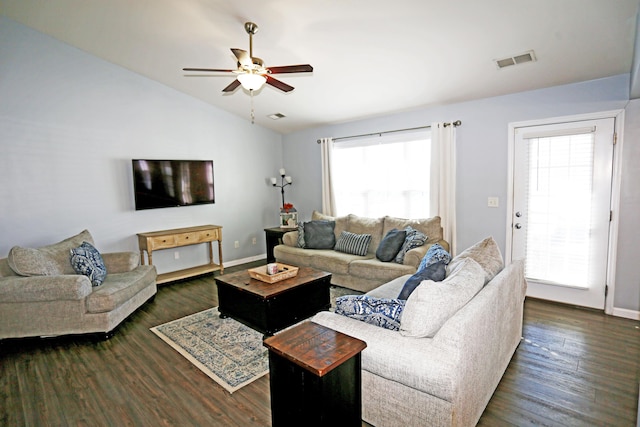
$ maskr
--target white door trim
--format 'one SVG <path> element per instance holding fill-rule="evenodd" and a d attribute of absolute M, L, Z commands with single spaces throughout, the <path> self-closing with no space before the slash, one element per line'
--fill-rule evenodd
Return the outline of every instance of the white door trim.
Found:
<path fill-rule="evenodd" d="M 605 303 L 605 314 L 614 314 L 613 300 L 614 302 L 618 232 L 621 181 L 621 166 L 623 142 L 624 116 L 624 109 L 601 112 L 533 120 L 529 121 L 513 122 L 508 124 L 508 166 L 506 220 L 505 263 L 509 264 L 512 260 L 511 254 L 512 248 L 513 229 L 511 220 L 514 206 L 514 189 L 513 185 L 514 171 L 515 128 L 542 125 L 611 118 L 615 119 L 615 132 L 617 136 L 617 143 L 614 149 L 612 180 L 611 207 L 613 213 L 610 225 L 610 235 L 608 252 L 607 275 L 608 294 Z"/>

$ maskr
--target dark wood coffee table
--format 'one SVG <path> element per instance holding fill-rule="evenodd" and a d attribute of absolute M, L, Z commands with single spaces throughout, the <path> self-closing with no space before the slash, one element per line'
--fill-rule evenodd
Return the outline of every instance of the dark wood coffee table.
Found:
<path fill-rule="evenodd" d="M 320 311 L 330 308 L 330 298 L 329 293 L 331 274 L 326 272 L 307 267 L 301 267 L 296 277 L 284 280 L 271 284 L 251 278 L 247 271 L 221 275 L 215 278 L 218 294 L 218 308 L 221 317 L 230 317 L 268 336 L 309 317 Z"/>

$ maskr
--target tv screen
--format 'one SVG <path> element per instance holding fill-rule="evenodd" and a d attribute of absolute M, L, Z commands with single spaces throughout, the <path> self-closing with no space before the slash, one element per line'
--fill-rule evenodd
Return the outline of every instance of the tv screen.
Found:
<path fill-rule="evenodd" d="M 206 204 L 215 203 L 214 190 L 213 160 L 154 160 L 132 159 L 135 202 L 135 209 L 138 210 Z"/>

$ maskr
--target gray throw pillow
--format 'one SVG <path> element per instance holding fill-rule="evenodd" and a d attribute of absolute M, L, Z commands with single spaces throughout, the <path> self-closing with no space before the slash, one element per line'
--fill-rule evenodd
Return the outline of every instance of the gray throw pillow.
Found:
<path fill-rule="evenodd" d="M 387 262 L 393 261 L 401 248 L 406 238 L 406 230 L 399 230 L 394 228 L 387 233 L 380 243 L 376 252 L 376 256 L 380 261 Z"/>
<path fill-rule="evenodd" d="M 416 287 L 421 284 L 425 280 L 430 280 L 434 282 L 439 282 L 445 279 L 446 273 L 446 265 L 442 260 L 426 267 L 412 275 L 405 283 L 398 297 L 401 300 L 407 300 Z"/>
<path fill-rule="evenodd" d="M 304 232 L 305 247 L 311 249 L 334 249 L 336 241 L 334 232 L 335 226 L 335 221 L 319 220 L 306 222 L 303 224 Z"/>

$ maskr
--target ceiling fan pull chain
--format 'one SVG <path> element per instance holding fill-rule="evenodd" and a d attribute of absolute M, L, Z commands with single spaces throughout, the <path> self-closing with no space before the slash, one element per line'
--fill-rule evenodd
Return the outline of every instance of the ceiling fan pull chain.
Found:
<path fill-rule="evenodd" d="M 254 124 L 255 115 L 254 113 L 254 109 L 253 92 L 255 91 L 251 90 L 250 89 L 251 105 L 251 123 Z"/>

